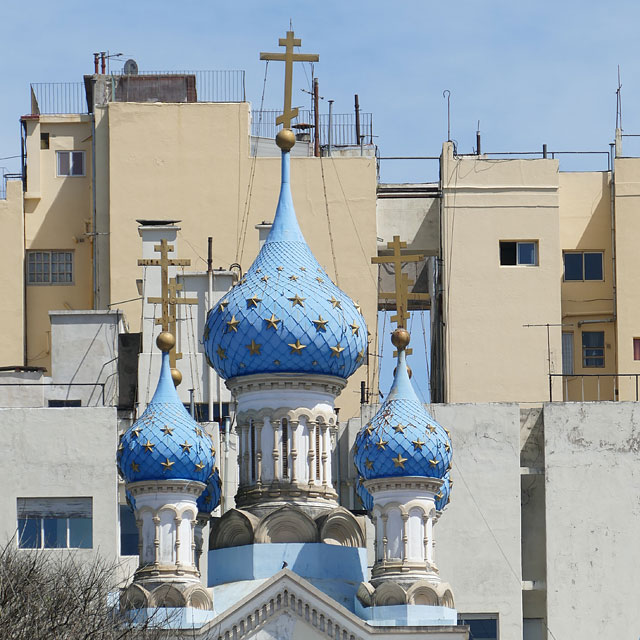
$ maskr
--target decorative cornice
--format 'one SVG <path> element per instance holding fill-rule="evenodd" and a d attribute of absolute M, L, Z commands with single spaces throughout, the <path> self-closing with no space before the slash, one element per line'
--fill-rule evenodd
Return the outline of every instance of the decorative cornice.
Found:
<path fill-rule="evenodd" d="M 270 373 L 268 374 L 256 374 L 231 378 L 226 381 L 227 388 L 238 398 L 243 394 L 252 392 L 286 390 L 315 391 L 329 394 L 337 397 L 347 384 L 347 380 L 338 377 L 323 375 L 284 373 Z"/>
<path fill-rule="evenodd" d="M 364 483 L 365 488 L 374 496 L 378 493 L 385 491 L 396 490 L 425 490 L 431 492 L 436 493 L 443 484 L 443 480 L 436 478 L 412 476 L 402 477 L 380 478 L 366 480 Z"/>
<path fill-rule="evenodd" d="M 206 487 L 205 484 L 197 481 L 176 479 L 163 481 L 152 480 L 127 483 L 126 487 L 131 492 L 134 497 L 146 494 L 161 493 L 173 493 L 178 492 L 192 495 L 196 497 L 200 496 Z"/>

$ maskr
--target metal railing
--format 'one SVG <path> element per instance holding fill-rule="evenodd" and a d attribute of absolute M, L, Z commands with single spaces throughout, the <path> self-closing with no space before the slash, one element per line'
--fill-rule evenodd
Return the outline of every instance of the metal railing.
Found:
<path fill-rule="evenodd" d="M 195 76 L 197 102 L 246 102 L 245 79 L 245 72 L 241 70 L 204 70 L 202 71 L 150 71 L 140 72 L 139 76 Z M 31 115 L 44 114 L 52 115 L 59 114 L 87 114 L 89 110 L 86 99 L 85 86 L 83 82 L 65 82 L 61 83 L 31 83 Z M 134 78 L 138 76 L 128 76 L 117 72 L 104 77 L 110 78 L 115 86 L 120 78 Z M 112 100 L 115 92 L 111 90 Z"/>
<path fill-rule="evenodd" d="M 6 176 L 8 172 L 6 167 L 0 167 L 0 200 L 6 200 L 6 184 L 7 180 Z"/>
<path fill-rule="evenodd" d="M 332 114 L 331 133 L 331 143 L 333 147 L 350 146 L 358 146 L 361 142 L 367 145 L 373 145 L 372 113 L 360 113 L 360 141 L 356 129 L 355 113 L 346 114 Z M 252 110 L 251 135 L 258 137 L 274 138 L 279 128 L 276 124 L 276 119 L 282 111 L 276 110 Z M 329 114 L 319 114 L 319 138 L 321 147 L 329 144 Z M 309 110 L 300 110 L 298 115 L 293 124 L 303 124 L 314 125 L 314 114 Z M 313 140 L 313 128 L 310 128 L 311 140 Z"/>
<path fill-rule="evenodd" d="M 623 399 L 639 401 L 640 395 L 640 374 L 636 373 L 624 374 L 620 373 L 602 374 L 549 374 L 549 400 L 553 403 L 553 378 L 561 378 L 563 387 L 563 400 L 587 402 L 594 401 L 612 401 L 619 400 L 620 382 L 627 380 L 631 385 L 631 398 Z"/>

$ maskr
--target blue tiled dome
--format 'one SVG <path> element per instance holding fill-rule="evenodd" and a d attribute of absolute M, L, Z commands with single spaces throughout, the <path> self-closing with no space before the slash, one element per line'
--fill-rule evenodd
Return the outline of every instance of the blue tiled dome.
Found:
<path fill-rule="evenodd" d="M 451 487 L 450 475 L 448 472 L 443 478 L 443 484 L 440 489 L 439 493 L 436 496 L 436 503 L 435 501 L 436 510 L 443 511 L 446 507 L 450 499 Z"/>
<path fill-rule="evenodd" d="M 206 488 L 197 500 L 198 511 L 202 513 L 210 513 L 220 504 L 221 492 L 221 481 L 217 467 L 207 481 Z"/>
<path fill-rule="evenodd" d="M 430 416 L 416 395 L 407 372 L 404 349 L 400 349 L 395 377 L 390 392 L 373 419 L 362 428 L 356 437 L 354 448 L 354 460 L 360 475 L 366 479 L 409 476 L 416 476 L 442 478 L 449 472 L 452 457 L 451 442 L 447 431 Z"/>
<path fill-rule="evenodd" d="M 356 492 L 360 499 L 362 503 L 365 510 L 370 511 L 373 509 L 373 497 L 369 492 L 364 485 L 364 478 L 359 477 L 356 486 Z"/>
<path fill-rule="evenodd" d="M 168 352 L 162 355 L 162 367 L 155 394 L 142 415 L 124 434 L 120 442 L 118 453 L 118 465 L 121 473 L 127 482 L 174 479 L 194 480 L 206 483 L 214 467 L 213 446 L 211 440 L 187 412 L 178 396 L 171 377 Z"/>
<path fill-rule="evenodd" d="M 282 182 L 279 201 L 272 229 L 256 259 L 241 281 L 209 312 L 204 332 L 204 346 L 210 365 L 224 378 L 260 373 L 308 373 L 332 375 L 347 379 L 364 361 L 367 342 L 367 327 L 358 306 L 333 283 L 312 254 L 299 228 L 292 202 L 289 181 L 289 152 L 282 152 Z"/>

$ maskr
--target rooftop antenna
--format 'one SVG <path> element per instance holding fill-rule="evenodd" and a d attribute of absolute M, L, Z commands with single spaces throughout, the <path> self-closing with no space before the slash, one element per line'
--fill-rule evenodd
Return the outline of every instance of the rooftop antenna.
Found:
<path fill-rule="evenodd" d="M 450 103 L 450 97 L 451 93 L 448 89 L 443 91 L 443 96 L 447 101 L 447 141 L 451 143 L 451 134 Z"/>
<path fill-rule="evenodd" d="M 622 113 L 621 92 L 622 86 L 621 81 L 620 64 L 617 68 L 618 80 L 618 85 L 616 91 L 616 129 L 622 129 Z"/>
<path fill-rule="evenodd" d="M 477 128 L 476 133 L 476 153 L 479 157 L 481 154 L 481 139 L 480 124 L 480 120 L 478 120 Z"/>

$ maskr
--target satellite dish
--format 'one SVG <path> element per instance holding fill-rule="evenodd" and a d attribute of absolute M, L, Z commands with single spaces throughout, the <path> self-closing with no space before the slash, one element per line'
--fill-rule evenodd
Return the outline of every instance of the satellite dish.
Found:
<path fill-rule="evenodd" d="M 138 75 L 138 67 L 137 62 L 133 59 L 129 59 L 125 62 L 123 71 L 125 75 Z"/>

